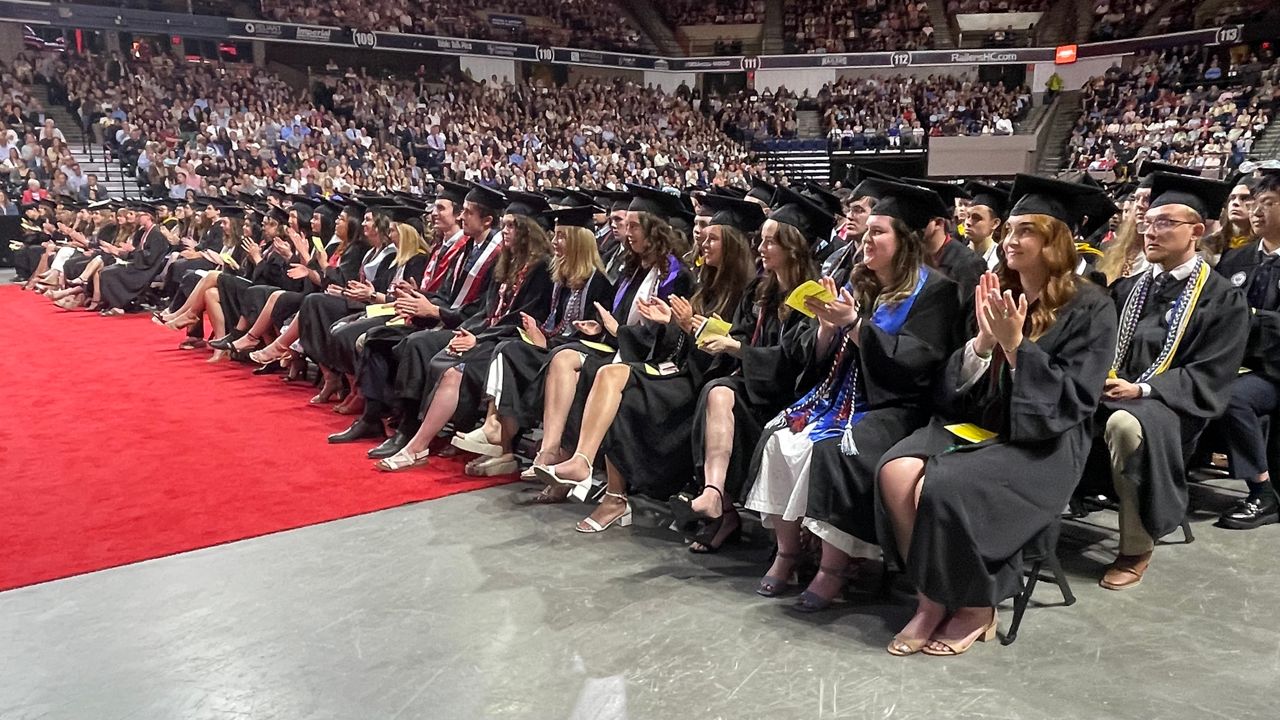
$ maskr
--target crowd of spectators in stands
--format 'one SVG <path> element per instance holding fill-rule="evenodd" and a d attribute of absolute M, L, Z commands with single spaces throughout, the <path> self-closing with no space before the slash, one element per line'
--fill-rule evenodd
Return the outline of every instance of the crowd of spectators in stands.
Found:
<path fill-rule="evenodd" d="M 1248 56 L 1243 62 L 1225 61 L 1209 49 L 1185 48 L 1142 57 L 1128 69 L 1113 67 L 1103 76 L 1093 78 L 1083 87 L 1082 113 L 1068 142 L 1070 168 L 1113 172 L 1123 177 L 1140 157 L 1148 157 L 1199 169 L 1207 176 L 1224 176 L 1246 158 L 1259 134 L 1267 127 L 1280 100 L 1280 65 L 1271 57 Z"/>
<path fill-rule="evenodd" d="M 800 97 L 783 87 L 774 91 L 766 90 L 760 93 L 745 91 L 724 96 L 713 95 L 706 99 L 707 111 L 725 134 L 744 143 L 748 143 L 771 138 L 794 138 L 798 135 L 797 109 Z"/>
<path fill-rule="evenodd" d="M 1016 123 L 1024 117 L 1031 106 L 1032 96 L 1028 87 L 1007 87 L 1001 83 L 978 82 L 963 74 L 958 76 L 932 75 L 923 79 L 908 76 L 874 77 L 843 80 L 823 86 L 817 98 L 823 113 L 823 124 L 830 144 L 846 149 L 923 146 L 925 136 L 1006 135 L 1014 133 Z"/>
<path fill-rule="evenodd" d="M 978 14 L 1020 12 L 1042 12 L 1048 10 L 1050 5 L 1049 0 L 948 0 L 946 7 L 948 14 Z"/>
<path fill-rule="evenodd" d="M 150 194 L 177 198 L 220 190 L 248 192 L 278 183 L 313 194 L 342 193 L 356 189 L 421 191 L 441 179 L 471 180 L 492 186 L 534 188 L 556 185 L 621 187 L 625 181 L 664 182 L 680 186 L 740 180 L 747 169 L 748 151 L 723 133 L 712 118 L 696 109 L 689 92 L 669 93 L 623 81 L 587 80 L 552 92 L 536 84 L 425 77 L 424 72 L 397 80 L 352 73 L 318 77 L 313 92 L 295 90 L 273 75 L 236 66 L 177 62 L 161 56 L 146 64 L 123 64 L 118 57 L 64 59 L 49 75 L 71 108 L 95 128 L 108 148 Z"/>
<path fill-rule="evenodd" d="M 1207 16 L 1208 26 L 1215 27 L 1230 24 L 1246 24 L 1259 21 L 1268 16 L 1280 14 L 1280 9 L 1273 0 L 1231 0 L 1219 7 L 1213 15 Z"/>
<path fill-rule="evenodd" d="M 261 4 L 262 16 L 272 20 L 354 28 L 362 30 L 555 45 L 565 45 L 580 48 L 626 52 L 651 52 L 641 33 L 619 9 L 602 7 L 602 3 L 589 0 L 494 0 L 484 3 L 484 10 L 473 9 L 467 5 L 436 0 L 373 0 L 367 3 L 351 4 L 328 0 L 272 0 Z M 522 19 L 513 22 L 515 15 Z"/>
<path fill-rule="evenodd" d="M 70 153 L 63 132 L 54 126 L 54 121 L 44 118 L 44 107 L 40 100 L 30 92 L 30 84 L 39 70 L 42 58 L 22 51 L 10 63 L 0 62 L 0 134 L 0 191 L 5 197 L 1 214 L 8 214 L 10 201 L 28 203 L 48 197 L 50 193 L 79 196 L 88 179 Z"/>
<path fill-rule="evenodd" d="M 709 24 L 723 25 L 730 24 L 755 24 L 764 22 L 766 4 L 764 0 L 655 0 L 653 4 L 669 25 L 673 27 Z"/>
<path fill-rule="evenodd" d="M 1090 34 L 1090 41 L 1106 41 L 1136 36 L 1143 26 L 1160 5 L 1156 0 L 1093 0 L 1093 11 L 1094 21 Z"/>
<path fill-rule="evenodd" d="M 894 0 L 884 3 L 873 0 L 798 0 L 784 4 L 783 35 L 790 53 L 835 53 L 869 51 L 932 49 L 934 30 L 930 20 L 927 2 L 923 0 Z"/>

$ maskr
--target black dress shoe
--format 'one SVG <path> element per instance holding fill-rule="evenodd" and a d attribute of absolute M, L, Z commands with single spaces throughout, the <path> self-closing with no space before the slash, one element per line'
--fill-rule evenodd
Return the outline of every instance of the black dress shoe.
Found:
<path fill-rule="evenodd" d="M 348 443 L 368 438 L 382 438 L 384 434 L 381 423 L 370 422 L 360 417 L 346 430 L 339 433 L 328 435 L 328 443 L 335 444 Z"/>
<path fill-rule="evenodd" d="M 1217 526 L 1228 529 L 1253 529 L 1261 526 L 1280 522 L 1280 502 L 1273 493 L 1267 493 L 1244 498 L 1220 517 Z"/>
<path fill-rule="evenodd" d="M 233 342 L 241 336 L 241 333 L 234 331 L 219 338 L 209 341 L 209 347 L 219 350 L 230 350 Z"/>
<path fill-rule="evenodd" d="M 407 445 L 412 436 L 398 431 L 379 445 L 371 449 L 367 452 L 367 456 L 371 459 L 384 459 L 396 454 Z"/>

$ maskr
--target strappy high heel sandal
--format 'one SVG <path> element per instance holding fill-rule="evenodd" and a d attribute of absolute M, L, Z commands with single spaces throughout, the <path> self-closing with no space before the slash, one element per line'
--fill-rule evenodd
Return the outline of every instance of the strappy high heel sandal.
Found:
<path fill-rule="evenodd" d="M 621 527 L 630 526 L 632 521 L 632 510 L 626 495 L 611 492 L 606 490 L 603 495 L 624 500 L 624 512 L 603 524 L 589 516 L 581 521 L 574 527 L 578 533 L 592 534 L 603 532 L 615 524 Z"/>
<path fill-rule="evenodd" d="M 538 457 L 552 454 L 545 451 L 540 450 L 535 454 L 533 464 L 520 474 L 520 479 L 526 481 L 537 482 L 542 480 L 536 472 L 539 467 L 546 469 L 551 466 L 537 462 Z"/>
<path fill-rule="evenodd" d="M 239 352 L 245 352 L 251 354 L 251 350 L 257 349 L 256 347 L 262 341 L 259 337 L 250 332 L 249 332 L 240 338 L 238 338 L 230 344 L 230 349 Z M 248 339 L 250 342 L 248 347 L 238 347 L 237 343 L 244 339 Z"/>
<path fill-rule="evenodd" d="M 840 576 L 841 582 L 840 587 L 832 597 L 826 597 L 806 589 L 801 594 L 794 609 L 800 612 L 807 613 L 819 612 L 828 608 L 835 602 L 837 598 L 842 596 L 848 579 L 844 574 L 844 568 L 835 568 L 819 565 L 819 571 Z"/>
<path fill-rule="evenodd" d="M 587 477 L 582 480 L 573 480 L 559 477 L 552 467 L 534 465 L 534 471 L 538 478 L 548 485 L 557 484 L 573 486 L 569 496 L 585 503 L 593 483 L 593 468 L 590 458 L 579 452 L 575 452 L 572 458 L 581 457 L 587 465 Z"/>
<path fill-rule="evenodd" d="M 953 645 L 932 637 L 921 650 L 924 654 L 934 656 L 957 656 L 966 653 L 975 643 L 992 641 L 997 637 L 998 617 L 997 611 L 993 608 L 992 616 L 990 622 L 971 638 L 959 641 Z M 938 651 L 928 646 L 935 642 L 942 647 Z"/>
<path fill-rule="evenodd" d="M 284 358 L 288 350 L 280 349 L 275 342 L 274 342 L 261 349 L 253 351 L 248 354 L 249 359 L 260 365 L 266 365 Z"/>
<path fill-rule="evenodd" d="M 760 595 L 766 597 L 777 597 L 795 584 L 795 572 L 793 567 L 791 573 L 785 578 L 767 575 L 760 579 L 756 592 Z M 777 552 L 776 556 L 793 562 L 799 558 L 800 553 L 787 553 Z"/>

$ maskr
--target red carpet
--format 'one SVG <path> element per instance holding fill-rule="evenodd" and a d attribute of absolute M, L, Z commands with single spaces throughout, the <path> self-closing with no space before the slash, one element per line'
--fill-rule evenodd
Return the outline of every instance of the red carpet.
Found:
<path fill-rule="evenodd" d="M 8 286 L 0 288 L 0 376 L 6 385 L 0 427 L 0 590 L 13 588 L 495 485 L 510 479 L 467 479 L 457 460 L 437 460 L 427 467 L 394 474 L 378 473 L 364 455 L 370 444 L 328 445 L 324 436 L 345 427 L 351 419 L 305 404 L 314 391 L 309 383 L 285 384 L 279 376 L 255 377 L 239 363 L 205 364 L 208 351 L 179 351 L 181 335 L 153 324 L 147 315 L 106 318 L 83 312 L 63 312 L 45 299 Z"/>

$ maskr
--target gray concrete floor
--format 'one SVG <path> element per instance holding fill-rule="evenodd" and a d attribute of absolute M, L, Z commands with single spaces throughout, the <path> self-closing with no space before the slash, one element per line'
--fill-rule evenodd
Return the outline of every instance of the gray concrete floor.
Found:
<path fill-rule="evenodd" d="M 905 599 L 865 599 L 816 616 L 799 616 L 784 609 L 792 600 L 767 600 L 752 593 L 769 551 L 761 542 L 717 556 L 691 556 L 654 516 L 640 516 L 635 527 L 587 537 L 571 531 L 583 506 L 518 507 L 513 499 L 527 487 L 518 485 L 467 494 L 30 587 L 0 594 L 0 719 L 13 720 L 423 718 L 637 719 L 646 718 L 1258 718 L 1275 716 L 1270 697 L 1280 665 L 1280 633 L 1273 622 L 1280 581 L 1274 558 L 1280 526 L 1234 533 L 1213 528 L 1202 514 L 1195 544 L 1161 546 L 1144 585 L 1124 594 L 1104 591 L 1094 584 L 1113 547 L 1114 516 L 1102 512 L 1065 531 L 1062 553 L 1079 600 L 1075 607 L 1031 607 L 1016 644 L 986 644 L 961 658 L 891 657 L 882 648 L 912 611 Z M 1196 488 L 1199 504 L 1218 509 L 1231 497 Z M 1062 599 L 1053 585 L 1042 585 L 1036 599 L 1053 605 Z"/>

